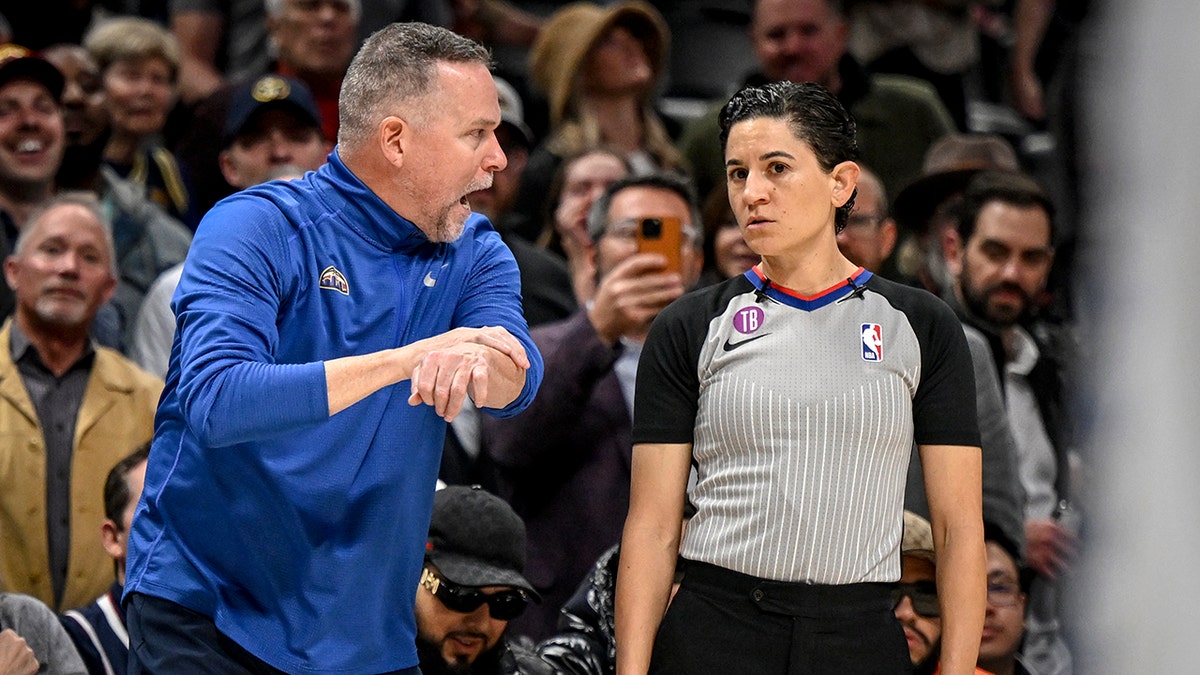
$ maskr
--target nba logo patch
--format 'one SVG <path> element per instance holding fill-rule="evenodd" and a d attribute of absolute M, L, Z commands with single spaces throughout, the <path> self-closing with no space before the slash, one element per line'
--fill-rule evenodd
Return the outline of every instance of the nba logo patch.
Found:
<path fill-rule="evenodd" d="M 349 292 L 348 282 L 343 274 L 335 266 L 329 266 L 322 271 L 319 280 L 319 287 L 322 289 L 333 290 L 348 296 Z"/>
<path fill-rule="evenodd" d="M 863 323 L 861 327 L 862 357 L 865 361 L 878 362 L 882 360 L 882 334 L 881 325 L 874 323 Z"/>

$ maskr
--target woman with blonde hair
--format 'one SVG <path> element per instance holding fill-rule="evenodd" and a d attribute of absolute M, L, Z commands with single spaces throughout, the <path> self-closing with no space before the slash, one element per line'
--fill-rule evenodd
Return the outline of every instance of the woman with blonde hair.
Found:
<path fill-rule="evenodd" d="M 118 17 L 99 24 L 86 36 L 83 45 L 98 64 L 110 123 L 110 134 L 103 152 L 103 161 L 123 178 L 145 189 L 147 196 L 165 209 L 167 213 L 194 229 L 199 217 L 194 211 L 189 188 L 175 157 L 163 144 L 161 135 L 169 113 L 176 101 L 181 54 L 178 42 L 172 33 L 150 20 L 133 17 Z"/>
<path fill-rule="evenodd" d="M 533 85 L 547 99 L 551 131 L 542 145 L 532 154 L 524 172 L 516 208 L 536 223 L 540 205 L 563 158 L 577 155 L 589 147 L 609 146 L 623 153 L 634 175 L 660 171 L 683 171 L 682 157 L 673 144 L 669 123 L 656 112 L 653 103 L 665 70 L 670 41 L 669 30 L 661 14 L 648 3 L 634 0 L 601 7 L 590 2 L 573 3 L 560 9 L 547 20 L 530 52 L 530 68 Z M 531 239 L 537 236 L 536 230 L 521 233 Z"/>

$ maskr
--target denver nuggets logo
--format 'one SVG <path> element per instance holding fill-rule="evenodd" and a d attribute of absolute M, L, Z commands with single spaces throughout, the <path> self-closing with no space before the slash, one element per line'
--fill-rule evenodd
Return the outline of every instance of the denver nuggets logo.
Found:
<path fill-rule="evenodd" d="M 349 296 L 349 287 L 348 282 L 343 274 L 333 266 L 329 266 L 323 270 L 319 278 L 319 287 L 323 289 L 333 290 Z"/>
<path fill-rule="evenodd" d="M 264 103 L 276 100 L 286 99 L 290 92 L 290 87 L 286 80 L 276 76 L 264 76 L 256 82 L 251 92 L 252 97 L 260 103 Z"/>

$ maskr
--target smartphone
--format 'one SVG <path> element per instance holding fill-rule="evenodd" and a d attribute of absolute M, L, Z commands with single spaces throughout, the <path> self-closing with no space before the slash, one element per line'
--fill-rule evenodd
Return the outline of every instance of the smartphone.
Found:
<path fill-rule="evenodd" d="M 681 252 L 684 243 L 681 222 L 678 218 L 668 217 L 642 218 L 638 223 L 637 234 L 638 251 L 659 254 L 667 258 L 667 266 L 666 271 L 678 273 L 682 272 Z"/>

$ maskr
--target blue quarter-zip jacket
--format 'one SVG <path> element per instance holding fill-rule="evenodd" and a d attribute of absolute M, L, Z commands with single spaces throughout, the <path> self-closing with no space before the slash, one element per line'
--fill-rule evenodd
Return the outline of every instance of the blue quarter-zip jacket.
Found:
<path fill-rule="evenodd" d="M 382 389 L 330 418 L 323 361 L 397 347 L 459 327 L 503 326 L 523 343 L 532 364 L 520 397 L 495 415 L 515 415 L 532 401 L 544 367 L 522 317 L 517 264 L 486 219 L 473 213 L 457 242 L 432 244 L 415 225 L 396 214 L 347 169 L 334 150 L 325 166 L 293 182 L 274 182 L 248 189 L 217 204 L 201 222 L 173 301 L 178 323 L 145 482 L 130 541 L 126 590 L 167 599 L 213 618 L 218 629 L 267 663 L 290 673 L 379 673 L 416 666 L 414 605 L 446 425 L 428 405 L 408 406 L 409 381 Z"/>

